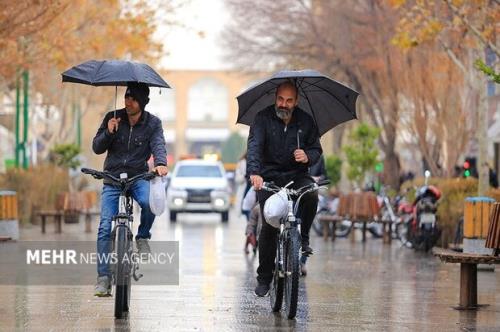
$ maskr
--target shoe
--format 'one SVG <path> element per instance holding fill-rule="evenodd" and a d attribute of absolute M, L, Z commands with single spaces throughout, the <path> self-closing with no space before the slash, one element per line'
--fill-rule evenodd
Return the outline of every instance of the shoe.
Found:
<path fill-rule="evenodd" d="M 260 297 L 264 297 L 268 295 L 269 293 L 270 288 L 269 284 L 263 284 L 259 283 L 257 287 L 256 287 L 254 292 L 256 296 Z"/>
<path fill-rule="evenodd" d="M 111 296 L 111 282 L 110 277 L 106 276 L 102 276 L 97 278 L 97 281 L 95 285 L 95 291 L 94 295 L 100 297 L 106 297 Z"/>
<path fill-rule="evenodd" d="M 150 240 L 143 238 L 137 238 L 136 241 L 136 245 L 139 256 L 141 254 L 147 253 L 146 254 L 152 253 L 148 242 Z"/>
<path fill-rule="evenodd" d="M 307 243 L 303 243 L 302 246 L 302 255 L 307 257 L 313 255 L 313 250 Z"/>
<path fill-rule="evenodd" d="M 306 276 L 307 274 L 307 272 L 306 265 L 301 263 L 300 265 L 301 267 L 301 276 Z"/>

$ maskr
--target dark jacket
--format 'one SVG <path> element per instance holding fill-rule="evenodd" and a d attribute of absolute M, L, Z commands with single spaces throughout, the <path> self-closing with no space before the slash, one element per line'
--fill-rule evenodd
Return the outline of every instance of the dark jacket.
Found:
<path fill-rule="evenodd" d="M 311 166 L 309 170 L 309 174 L 314 177 L 319 177 L 319 180 L 323 180 L 327 178 L 327 174 L 326 170 L 325 161 L 323 155 L 321 155 L 317 162 Z"/>
<path fill-rule="evenodd" d="M 258 113 L 250 130 L 247 149 L 247 175 L 261 175 L 265 181 L 273 181 L 278 184 L 282 184 L 291 180 L 298 176 L 307 175 L 309 167 L 317 162 L 322 153 L 322 149 L 320 144 L 318 131 L 312 117 L 297 107 L 292 114 L 292 118 L 288 126 L 277 116 L 273 105 Z M 299 140 L 300 148 L 304 150 L 308 157 L 308 164 L 296 162 L 293 154 L 297 147 L 297 134 L 299 134 Z"/>
<path fill-rule="evenodd" d="M 160 119 L 146 111 L 143 111 L 139 120 L 133 127 L 130 126 L 125 109 L 116 110 L 116 117 L 121 119 L 116 133 L 110 134 L 107 129 L 107 123 L 114 115 L 114 111 L 107 113 L 93 140 L 93 151 L 97 154 L 108 152 L 104 164 L 104 170 L 109 172 L 118 177 L 120 173 L 127 173 L 129 178 L 135 175 L 143 173 L 148 171 L 148 167 L 147 162 L 152 153 L 154 160 L 154 166 L 167 165 L 166 154 L 166 145 L 163 133 L 162 124 Z"/>

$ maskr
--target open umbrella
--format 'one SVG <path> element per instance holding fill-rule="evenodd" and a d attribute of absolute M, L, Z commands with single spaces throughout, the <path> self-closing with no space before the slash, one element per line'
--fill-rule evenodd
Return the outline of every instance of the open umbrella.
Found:
<path fill-rule="evenodd" d="M 78 83 L 96 86 L 126 86 L 128 82 L 133 82 L 144 83 L 151 87 L 159 87 L 170 88 L 167 82 L 147 64 L 129 61 L 119 60 L 105 60 L 101 61 L 91 60 L 75 66 L 61 74 L 63 82 L 69 82 Z"/>
<path fill-rule="evenodd" d="M 359 94 L 358 92 L 314 70 L 287 71 L 287 70 L 278 72 L 269 78 L 251 87 L 242 93 L 237 97 L 239 109 L 237 123 L 252 125 L 256 114 L 267 107 L 275 103 L 275 96 L 277 87 L 281 84 L 287 81 L 292 81 L 298 89 L 299 99 L 298 107 L 311 115 L 315 122 L 321 135 L 336 126 L 344 122 L 357 118 L 356 113 L 356 100 Z"/>
<path fill-rule="evenodd" d="M 73 67 L 62 73 L 62 82 L 69 82 L 97 86 L 115 86 L 115 117 L 116 112 L 117 86 L 126 86 L 130 82 L 143 83 L 151 87 L 158 87 L 171 88 L 167 82 L 147 64 L 122 60 L 105 60 L 99 61 L 95 60 L 91 60 Z"/>

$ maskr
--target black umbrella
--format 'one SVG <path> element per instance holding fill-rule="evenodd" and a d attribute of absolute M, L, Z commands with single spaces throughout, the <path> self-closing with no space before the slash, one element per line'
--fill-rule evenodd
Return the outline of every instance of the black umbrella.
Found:
<path fill-rule="evenodd" d="M 103 61 L 90 60 L 74 67 L 62 73 L 62 82 L 69 82 L 97 86 L 115 86 L 115 118 L 116 115 L 117 86 L 127 86 L 127 83 L 134 82 L 143 83 L 151 87 L 158 87 L 171 88 L 166 81 L 147 64 L 129 61 L 119 60 L 101 60 Z"/>
<path fill-rule="evenodd" d="M 357 118 L 355 105 L 359 93 L 352 89 L 314 70 L 303 70 L 299 71 L 281 71 L 275 74 L 268 79 L 253 86 L 242 93 L 237 97 L 239 109 L 237 123 L 252 125 L 255 117 L 258 112 L 275 103 L 275 95 L 277 87 L 281 84 L 287 81 L 292 81 L 298 89 L 299 97 L 299 102 L 298 107 L 310 114 L 313 118 L 321 135 L 336 126 L 344 122 Z"/>
<path fill-rule="evenodd" d="M 151 87 L 159 87 L 170 88 L 167 82 L 147 64 L 129 61 L 117 60 L 104 60 L 102 61 L 90 60 L 74 67 L 62 73 L 62 81 L 85 84 L 96 86 L 126 86 L 128 82 L 133 82 L 144 83 Z"/>

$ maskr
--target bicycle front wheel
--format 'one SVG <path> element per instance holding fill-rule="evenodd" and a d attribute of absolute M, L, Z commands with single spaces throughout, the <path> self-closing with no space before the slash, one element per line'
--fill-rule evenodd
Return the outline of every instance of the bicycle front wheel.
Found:
<path fill-rule="evenodd" d="M 115 318 L 122 318 L 124 312 L 127 312 L 129 308 L 130 291 L 131 279 L 130 281 L 131 258 L 129 255 L 129 246 L 130 244 L 128 236 L 128 228 L 123 226 L 118 226 L 116 233 L 116 250 L 117 258 L 115 280 L 116 284 L 115 289 Z"/>
<path fill-rule="evenodd" d="M 284 279 L 282 273 L 283 269 L 279 265 L 279 260 L 281 256 L 280 253 L 279 240 L 277 240 L 277 246 L 275 262 L 275 266 L 272 283 L 271 284 L 270 295 L 270 299 L 271 307 L 273 312 L 277 312 L 281 310 L 283 299 L 284 283 Z"/>
<path fill-rule="evenodd" d="M 285 244 L 285 308 L 288 319 L 293 319 L 296 315 L 298 299 L 298 294 L 300 270 L 299 258 L 300 246 L 300 236 L 296 228 L 290 228 Z"/>

